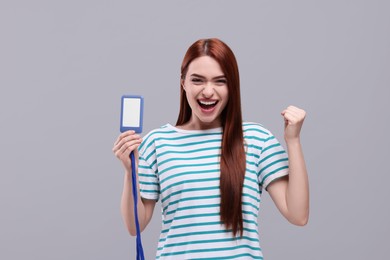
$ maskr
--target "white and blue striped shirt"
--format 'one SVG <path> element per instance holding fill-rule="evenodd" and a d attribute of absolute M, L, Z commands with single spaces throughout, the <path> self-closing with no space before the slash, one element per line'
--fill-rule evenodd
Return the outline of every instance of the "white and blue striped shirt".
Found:
<path fill-rule="evenodd" d="M 146 199 L 160 200 L 162 208 L 162 227 L 156 255 L 156 259 L 263 259 L 260 244 L 257 222 L 262 191 L 271 181 L 288 174 L 288 157 L 286 152 L 272 133 L 259 124 L 253 123 L 244 123 L 243 128 L 246 157 L 246 170 L 243 190 L 242 205 L 244 230 L 243 237 L 233 237 L 231 230 L 227 230 L 220 220 L 220 191 L 219 187 L 222 128 L 218 128 L 207 130 L 182 130 L 168 124 L 147 134 L 140 147 L 139 172 L 140 195 Z"/>

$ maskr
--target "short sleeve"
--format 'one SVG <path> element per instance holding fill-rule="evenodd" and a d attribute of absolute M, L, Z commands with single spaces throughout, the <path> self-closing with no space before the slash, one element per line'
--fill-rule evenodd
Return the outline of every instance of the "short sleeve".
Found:
<path fill-rule="evenodd" d="M 157 160 L 156 151 L 153 139 L 149 134 L 144 139 L 139 149 L 139 155 L 138 174 L 140 189 L 140 193 L 141 197 L 146 199 L 157 200 L 159 199 L 160 189 L 158 174 L 157 164 Z"/>
<path fill-rule="evenodd" d="M 284 176 L 288 175 L 288 155 L 283 147 L 272 133 L 268 131 L 268 135 L 263 144 L 259 160 L 258 167 L 258 180 L 262 188 L 266 189 L 269 184 L 276 179 Z"/>

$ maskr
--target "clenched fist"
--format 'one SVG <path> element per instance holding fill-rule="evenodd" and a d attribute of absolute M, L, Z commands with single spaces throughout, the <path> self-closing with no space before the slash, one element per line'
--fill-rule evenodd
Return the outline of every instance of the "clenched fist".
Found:
<path fill-rule="evenodd" d="M 281 112 L 281 114 L 284 118 L 285 126 L 284 133 L 284 137 L 286 141 L 286 142 L 296 140 L 298 140 L 300 136 L 300 132 L 306 115 L 306 113 L 304 110 L 294 106 L 289 106 Z"/>

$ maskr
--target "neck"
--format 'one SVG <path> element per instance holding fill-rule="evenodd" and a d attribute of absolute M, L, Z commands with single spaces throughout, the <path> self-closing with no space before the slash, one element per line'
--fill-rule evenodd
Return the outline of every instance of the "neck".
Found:
<path fill-rule="evenodd" d="M 180 128 L 178 129 L 189 130 L 206 130 L 221 127 L 222 125 L 221 121 L 219 120 L 211 122 L 207 122 L 195 121 L 192 116 L 191 119 L 187 122 L 181 125 L 177 125 L 176 127 Z"/>

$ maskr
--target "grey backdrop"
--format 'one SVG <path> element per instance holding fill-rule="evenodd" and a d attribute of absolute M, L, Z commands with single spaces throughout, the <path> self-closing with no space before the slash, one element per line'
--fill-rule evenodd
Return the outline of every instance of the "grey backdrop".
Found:
<path fill-rule="evenodd" d="M 119 132 L 120 95 L 125 94 L 142 94 L 145 98 L 144 128 L 146 132 L 168 122 L 175 124 L 179 105 L 179 78 L 181 59 L 191 43 L 200 38 L 219 37 L 231 46 L 237 57 L 241 75 L 244 120 L 261 122 L 283 142 L 283 121 L 280 112 L 291 103 L 308 111 L 302 133 L 302 141 L 310 179 L 311 211 L 309 224 L 305 227 L 294 227 L 282 218 L 268 195 L 264 195 L 260 218 L 263 251 L 266 259 L 384 259 L 388 257 L 389 209 L 389 151 L 390 15 L 390 1 L 359 1 L 334 0 L 322 1 L 114 1 L 90 0 L 64 1 L 24 1 L 0 0 L 0 62 L 1 112 L 0 215 L 0 259 L 135 259 L 134 238 L 128 235 L 120 215 L 120 201 L 123 179 L 123 168 L 110 150 Z M 152 223 L 142 235 L 147 259 L 153 259 L 160 228 L 160 205 L 157 205 Z"/>

